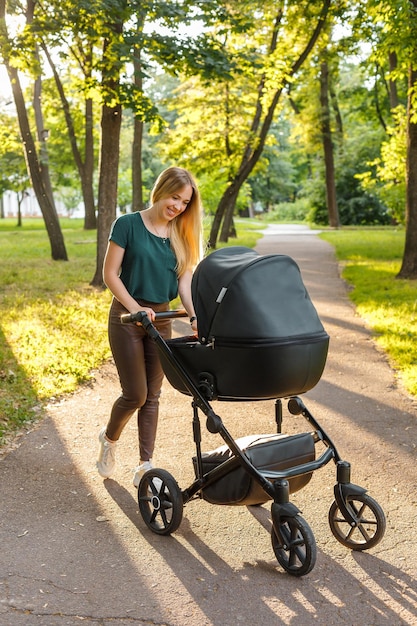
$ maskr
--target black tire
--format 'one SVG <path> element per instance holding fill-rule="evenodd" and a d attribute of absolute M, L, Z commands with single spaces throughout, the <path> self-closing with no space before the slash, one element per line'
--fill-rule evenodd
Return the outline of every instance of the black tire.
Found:
<path fill-rule="evenodd" d="M 350 549 L 357 551 L 361 551 L 371 548 L 380 542 L 385 532 L 386 524 L 385 516 L 383 510 L 375 500 L 365 493 L 357 495 L 348 495 L 346 499 L 346 503 L 351 512 L 358 520 L 358 524 L 352 527 L 348 521 L 344 518 L 338 506 L 336 501 L 334 501 L 329 511 L 329 524 L 332 532 L 335 537 L 341 544 Z"/>
<path fill-rule="evenodd" d="M 158 469 L 153 469 L 146 472 L 141 479 L 138 490 L 138 502 L 140 512 L 145 523 L 152 532 L 161 535 L 168 535 L 177 530 L 182 520 L 183 510 L 183 500 L 181 491 L 176 481 L 170 473 L 164 470 Z"/>
<path fill-rule="evenodd" d="M 292 517 L 281 517 L 279 525 L 283 540 L 282 544 L 272 526 L 271 534 L 272 546 L 276 557 L 279 563 L 286 572 L 294 576 L 302 576 L 308 574 L 314 567 L 316 560 L 316 544 L 314 536 L 307 522 L 299 515 Z"/>

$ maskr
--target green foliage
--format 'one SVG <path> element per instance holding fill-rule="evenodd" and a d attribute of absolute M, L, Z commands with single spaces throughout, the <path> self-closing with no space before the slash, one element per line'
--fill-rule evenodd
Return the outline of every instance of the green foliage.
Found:
<path fill-rule="evenodd" d="M 286 84 L 293 68 L 311 35 L 311 29 L 324 5 L 320 2 L 287 3 L 283 9 L 274 2 L 251 2 L 240 0 L 230 4 L 230 11 L 235 19 L 230 22 L 228 29 L 213 28 L 210 32 L 225 49 L 231 64 L 229 75 L 215 74 L 209 84 L 203 77 L 180 75 L 181 85 L 170 97 L 169 106 L 177 114 L 160 141 L 159 147 L 168 161 L 174 161 L 191 169 L 199 176 L 207 173 L 221 184 L 233 181 L 241 166 L 263 141 L 261 127 L 267 124 L 269 106 L 275 108 L 277 95 Z M 266 205 L 289 198 L 295 190 L 291 163 L 286 159 L 279 159 L 281 138 L 270 134 L 271 143 L 264 152 L 264 163 L 258 163 L 257 173 L 251 177 L 252 199 Z"/>
<path fill-rule="evenodd" d="M 309 201 L 305 198 L 300 198 L 292 202 L 279 203 L 273 206 L 269 212 L 261 217 L 262 219 L 269 222 L 303 222 L 307 220 L 311 210 Z"/>
<path fill-rule="evenodd" d="M 248 180 L 251 190 L 252 203 L 260 203 L 264 210 L 269 211 L 277 204 L 288 202 L 296 197 L 300 184 L 300 175 L 292 152 L 289 143 L 289 125 L 287 120 L 282 114 L 272 127 L 261 157 Z"/>
<path fill-rule="evenodd" d="M 361 188 L 360 183 L 355 172 L 347 167 L 339 172 L 336 182 L 336 193 L 338 205 L 339 215 L 341 225 L 387 225 L 391 223 L 391 219 L 386 208 L 379 200 L 377 196 L 372 194 Z M 312 208 L 308 215 L 308 220 L 317 224 L 328 225 L 328 214 L 325 196 L 325 190 L 318 180 L 314 188 L 312 185 L 313 192 L 309 196 Z"/>
<path fill-rule="evenodd" d="M 214 214 L 223 193 L 227 185 L 227 181 L 225 178 L 216 179 L 207 174 L 202 174 L 198 178 L 198 182 L 204 204 L 204 211 L 209 214 Z M 252 202 L 251 195 L 251 189 L 249 184 L 243 184 L 236 203 L 237 210 L 244 213 Z"/>
<path fill-rule="evenodd" d="M 45 125 L 50 132 L 48 143 L 49 165 L 54 191 L 70 212 L 79 201 L 79 179 L 54 81 L 46 76 L 44 50 L 51 52 L 68 98 L 77 142 L 83 155 L 85 99 L 90 97 L 94 102 L 95 160 L 99 150 L 99 107 L 103 102 L 124 104 L 119 177 L 119 207 L 129 207 L 133 118 L 144 121 L 143 170 L 145 197 L 159 171 L 173 162 L 190 168 L 201 180 L 207 210 L 213 214 L 223 191 L 239 169 L 242 155 L 255 149 L 258 141 L 252 125 L 255 113 L 262 118 L 275 92 L 284 87 L 288 106 L 277 111 L 262 155 L 238 199 L 238 210 L 245 210 L 250 203 L 260 203 L 267 211 L 279 204 L 278 215 L 300 219 L 307 205 L 313 207 L 308 219 L 327 224 L 319 99 L 320 52 L 325 48 L 331 74 L 332 130 L 335 156 L 338 204 L 342 224 L 386 224 L 391 219 L 404 222 L 406 124 L 407 74 L 410 60 L 417 59 L 416 40 L 412 17 L 412 4 L 407 0 L 357 0 L 353 3 L 339 2 L 333 6 L 325 30 L 306 63 L 290 78 L 292 64 L 302 50 L 323 4 L 320 0 L 284 3 L 238 0 L 226 3 L 214 0 L 156 2 L 152 0 L 66 1 L 49 0 L 34 4 L 34 21 L 24 26 L 24 6 L 11 2 L 7 6 L 12 62 L 30 78 L 43 74 L 42 103 Z M 28 179 L 19 177 L 23 160 L 15 150 L 0 153 L 2 187 L 24 188 Z M 16 126 L 4 118 L 1 141 L 3 151 Z M 132 79 L 132 53 L 140 58 L 141 89 Z M 393 80 L 401 107 L 393 114 L 388 93 Z M 275 51 L 271 47 L 271 25 L 279 22 Z M 104 87 L 101 83 L 104 69 L 108 70 L 110 79 Z M 397 58 L 396 66 L 388 63 L 394 51 Z M 23 20 L 9 19 L 17 13 Z M 199 22 L 198 34 L 191 26 Z"/>
<path fill-rule="evenodd" d="M 415 6 L 408 0 L 361 0 L 356 3 L 360 9 L 358 15 L 359 29 L 367 28 L 367 33 L 371 32 L 374 42 L 371 54 L 371 61 L 386 68 L 389 56 L 392 51 L 396 52 L 398 59 L 398 65 L 391 73 L 392 78 L 400 80 L 407 76 L 410 61 L 417 59 L 417 44 L 415 34 Z"/>
<path fill-rule="evenodd" d="M 21 194 L 29 185 L 29 180 L 26 168 L 26 164 L 21 142 L 19 136 L 17 124 L 15 117 L 5 113 L 0 113 L 0 195 L 7 191 L 14 191 Z"/>
<path fill-rule="evenodd" d="M 341 225 L 370 224 L 388 224 L 390 220 L 385 203 L 373 187 L 364 188 L 360 182 L 360 177 L 368 170 L 370 179 L 375 180 L 376 166 L 369 170 L 369 163 L 379 157 L 381 144 L 386 135 L 373 108 L 374 96 L 371 89 L 367 86 L 368 76 L 362 67 L 348 56 L 343 56 L 339 48 L 344 49 L 343 40 L 333 47 L 330 56 L 332 96 L 333 106 L 337 103 L 340 119 L 337 123 L 336 114 L 332 117 L 332 132 L 336 185 L 336 194 Z M 290 94 L 298 114 L 291 116 L 291 133 L 290 142 L 292 149 L 298 156 L 298 167 L 301 177 L 298 195 L 308 199 L 311 209 L 307 219 L 315 223 L 326 225 L 328 221 L 321 125 L 318 105 L 319 101 L 317 67 L 317 62 L 306 70 L 303 79 Z"/>
<path fill-rule="evenodd" d="M 59 199 L 65 202 L 68 200 L 68 212 L 82 200 L 80 181 L 75 163 L 66 121 L 62 113 L 62 103 L 57 101 L 56 84 L 51 78 L 42 81 L 42 105 L 44 120 L 44 125 L 48 132 L 47 146 L 49 167 L 54 191 Z M 86 97 L 83 80 L 70 61 L 68 67 L 60 69 L 60 79 L 64 90 L 70 97 L 71 121 L 81 160 L 85 162 L 85 127 L 87 120 L 85 119 Z M 94 161 L 98 162 L 100 132 L 98 114 L 97 91 L 90 89 L 88 95 L 92 100 L 93 111 Z M 78 194 L 78 201 L 74 200 Z"/>
<path fill-rule="evenodd" d="M 386 351 L 394 368 L 406 389 L 413 395 L 417 395 L 417 281 L 396 279 L 400 267 L 404 244 L 404 230 L 352 229 L 343 231 L 323 233 L 322 237 L 334 245 L 338 259 L 343 262 L 343 276 L 353 287 L 349 294 L 359 313 L 367 322 L 373 330 L 376 343 Z"/>
<path fill-rule="evenodd" d="M 380 157 L 367 164 L 373 166 L 373 171 L 368 171 L 357 175 L 364 189 L 376 195 L 387 207 L 388 213 L 396 221 L 401 224 L 405 223 L 406 168 L 406 109 L 399 105 L 393 113 L 393 124 L 387 128 L 387 139 L 382 143 Z"/>

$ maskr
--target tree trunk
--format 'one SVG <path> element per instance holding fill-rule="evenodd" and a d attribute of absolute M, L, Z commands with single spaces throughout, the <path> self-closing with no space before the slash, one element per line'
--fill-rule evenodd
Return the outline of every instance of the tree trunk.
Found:
<path fill-rule="evenodd" d="M 39 159 L 40 173 L 49 201 L 56 212 L 56 208 L 50 176 L 48 152 L 46 143 L 48 135 L 48 131 L 44 127 L 44 123 L 41 105 L 42 81 L 40 77 L 35 80 L 34 87 L 33 109 L 34 110 L 38 141 L 39 145 Z"/>
<path fill-rule="evenodd" d="M 12 89 L 19 125 L 28 171 L 36 197 L 42 213 L 50 243 L 52 260 L 68 260 L 68 258 L 58 217 L 55 208 L 51 203 L 48 192 L 45 187 L 35 143 L 30 127 L 23 95 L 17 70 L 11 66 L 8 59 L 5 59 L 5 63 L 8 73 Z"/>
<path fill-rule="evenodd" d="M 99 183 L 98 206 L 97 243 L 96 272 L 90 284 L 96 287 L 104 288 L 102 273 L 103 264 L 111 225 L 116 217 L 118 179 L 119 149 L 121 122 L 122 114 L 121 105 L 117 104 L 113 108 L 103 104 L 102 110 L 101 131 L 101 153 Z"/>
<path fill-rule="evenodd" d="M 144 207 L 142 184 L 142 147 L 143 127 L 143 123 L 140 119 L 136 118 L 134 120 L 134 131 L 132 151 L 132 211 L 141 211 Z"/>
<path fill-rule="evenodd" d="M 35 142 L 31 131 L 24 98 L 17 69 L 10 63 L 10 55 L 13 49 L 8 35 L 6 21 L 6 0 L 0 0 L 0 20 L 2 43 L 3 61 L 8 74 L 11 86 L 18 119 L 20 132 L 26 160 L 27 168 L 37 200 L 43 216 L 50 243 L 52 260 L 68 260 L 67 254 L 61 229 L 55 208 L 51 203 L 43 179 Z M 28 2 L 27 13 L 27 20 L 30 21 L 33 11 L 34 3 Z"/>
<path fill-rule="evenodd" d="M 17 194 L 18 210 L 18 214 L 17 227 L 21 227 L 22 225 L 22 215 L 21 206 L 25 195 L 23 191 L 21 197 L 19 193 Z"/>
<path fill-rule="evenodd" d="M 138 211 L 142 210 L 144 206 L 143 202 L 142 181 L 142 149 L 143 127 L 143 121 L 135 115 L 134 120 L 134 132 L 132 150 L 132 211 Z M 137 90 L 141 93 L 143 88 L 142 81 L 142 71 L 140 55 L 140 50 L 135 46 L 133 54 L 134 76 L 134 83 Z"/>
<path fill-rule="evenodd" d="M 215 248 L 219 231 L 223 216 L 227 213 L 233 213 L 236 202 L 242 184 L 239 179 L 238 178 L 228 186 L 223 195 L 218 205 L 212 224 L 208 244 L 208 248 Z M 222 241 L 226 241 L 228 240 L 223 238 Z"/>
<path fill-rule="evenodd" d="M 387 128 L 387 125 L 384 119 L 382 111 L 380 106 L 379 99 L 378 81 L 379 79 L 378 73 L 380 70 L 379 66 L 377 66 L 374 83 L 374 101 L 375 105 L 376 113 L 381 125 L 385 132 L 386 132 Z"/>
<path fill-rule="evenodd" d="M 407 124 L 407 153 L 406 176 L 406 230 L 405 245 L 401 268 L 397 277 L 407 279 L 417 279 L 417 124 L 413 120 L 413 104 L 412 102 L 417 85 L 417 71 L 410 66 L 409 72 L 408 91 Z"/>
<path fill-rule="evenodd" d="M 219 239 L 220 242 L 227 242 L 230 237 L 236 237 L 236 229 L 234 223 L 233 217 L 234 213 L 234 209 L 237 199 L 235 198 L 234 202 L 229 204 L 225 211 L 222 228 Z"/>
<path fill-rule="evenodd" d="M 224 217 L 223 224 L 219 239 L 220 242 L 227 242 L 230 237 L 235 238 L 237 237 L 237 233 L 233 217 L 234 213 L 234 206 L 228 210 L 226 209 Z"/>
<path fill-rule="evenodd" d="M 95 164 L 94 153 L 94 135 L 93 131 L 94 125 L 93 100 L 89 97 L 85 102 L 85 157 L 83 171 L 83 175 L 81 179 L 83 197 L 85 209 L 84 230 L 94 230 L 97 226 L 97 221 L 95 200 L 94 191 L 94 168 Z"/>
<path fill-rule="evenodd" d="M 334 159 L 330 120 L 328 65 L 326 61 L 321 62 L 320 81 L 321 126 L 322 138 L 325 166 L 326 196 L 330 227 L 337 228 L 340 226 L 339 219 L 336 195 Z"/>
<path fill-rule="evenodd" d="M 122 120 L 122 108 L 119 97 L 121 61 L 115 50 L 115 43 L 117 49 L 119 39 L 123 29 L 123 25 L 118 10 L 115 21 L 110 24 L 111 35 L 103 40 L 102 78 L 102 88 L 106 98 L 102 105 L 101 128 L 100 163 L 98 202 L 96 271 L 90 285 L 104 289 L 104 283 L 102 273 L 104 259 L 107 247 L 110 228 L 116 217 L 121 124 Z"/>
<path fill-rule="evenodd" d="M 330 79 L 328 85 L 330 98 L 335 117 L 337 133 L 340 138 L 340 142 L 342 141 L 344 132 L 343 129 L 343 122 L 342 117 L 339 106 L 337 95 Z"/>
<path fill-rule="evenodd" d="M 78 146 L 76 133 L 68 99 L 67 98 L 59 74 L 46 46 L 44 44 L 42 48 L 52 70 L 55 82 L 62 105 L 64 114 L 73 156 L 78 172 L 80 179 L 85 211 L 84 222 L 84 230 L 90 230 L 95 229 L 97 225 L 93 184 L 94 162 L 94 144 L 93 127 L 94 123 L 93 114 L 93 102 L 90 97 L 85 100 L 84 130 L 85 134 L 85 155 L 83 160 Z M 89 51 L 87 58 L 92 54 Z M 91 62 L 87 65 L 91 68 Z M 87 74 L 86 79 L 91 78 Z"/>

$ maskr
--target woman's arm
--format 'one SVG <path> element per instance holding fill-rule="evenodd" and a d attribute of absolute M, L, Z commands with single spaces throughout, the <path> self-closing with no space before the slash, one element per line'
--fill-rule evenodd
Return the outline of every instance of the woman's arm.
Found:
<path fill-rule="evenodd" d="M 155 315 L 153 309 L 139 306 L 135 299 L 131 296 L 120 278 L 120 270 L 124 255 L 125 249 L 110 241 L 107 248 L 103 266 L 103 278 L 104 282 L 117 300 L 131 313 L 135 313 L 140 310 L 146 311 L 151 321 L 154 321 Z"/>
<path fill-rule="evenodd" d="M 189 316 L 191 320 L 191 318 L 195 317 L 195 311 L 192 299 L 191 288 L 192 274 L 192 270 L 187 270 L 179 279 L 178 286 L 178 290 L 181 301 Z M 197 332 L 197 318 L 191 324 L 193 330 Z"/>

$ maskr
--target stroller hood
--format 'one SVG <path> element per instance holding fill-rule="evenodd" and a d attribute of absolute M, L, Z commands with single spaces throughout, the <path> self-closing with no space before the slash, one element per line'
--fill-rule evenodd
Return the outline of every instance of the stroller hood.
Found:
<path fill-rule="evenodd" d="M 320 320 L 303 283 L 298 265 L 289 256 L 276 254 L 262 256 L 252 249 L 241 247 L 231 247 L 215 251 L 206 257 L 197 267 L 192 280 L 192 294 L 198 322 L 199 339 L 203 344 L 224 339 L 229 343 L 243 343 L 249 339 L 258 343 L 281 343 L 307 337 L 322 336 L 326 334 Z"/>

